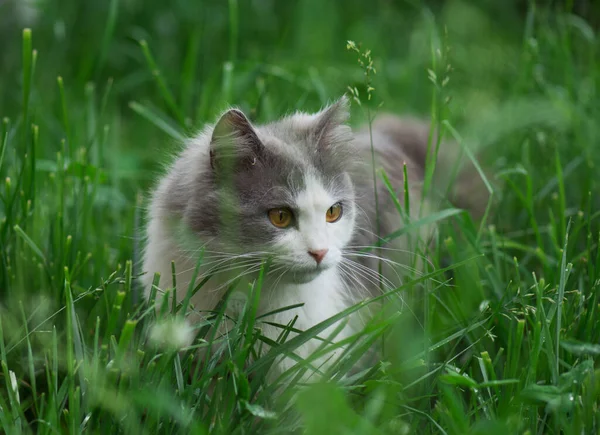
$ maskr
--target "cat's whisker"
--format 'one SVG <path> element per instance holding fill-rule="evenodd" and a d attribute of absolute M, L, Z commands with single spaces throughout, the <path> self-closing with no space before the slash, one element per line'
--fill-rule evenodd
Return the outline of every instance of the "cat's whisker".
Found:
<path fill-rule="evenodd" d="M 399 300 L 401 304 L 401 308 L 406 308 L 413 316 L 417 321 L 420 326 L 422 327 L 422 325 L 416 314 L 406 302 L 404 298 L 401 293 L 396 293 L 395 295 Z M 434 279 L 431 279 L 435 282 L 441 285 L 442 285 L 446 284 Z M 387 290 L 392 290 L 396 288 L 393 284 L 391 288 L 387 288 Z M 359 263 L 355 263 L 360 267 L 365 268 L 365 266 Z M 347 263 L 345 267 L 348 267 Z M 448 285 L 447 282 L 446 285 Z"/>
<path fill-rule="evenodd" d="M 363 282 L 357 277 L 352 269 L 348 264 L 343 264 L 341 269 L 344 270 L 345 275 L 347 276 L 350 281 L 356 283 L 363 288 L 365 297 L 371 297 L 373 293 L 369 290 Z M 366 306 L 369 317 L 372 317 L 373 313 L 372 314 L 373 306 L 369 304 Z M 361 318 L 363 318 L 362 313 L 359 311 L 358 313 Z"/>
<path fill-rule="evenodd" d="M 359 279 L 354 276 L 350 270 L 345 270 L 349 266 L 340 263 L 340 268 L 338 269 L 342 275 L 342 280 L 348 280 L 351 282 L 347 283 L 347 287 L 352 287 L 352 283 L 355 283 L 362 287 L 364 291 L 364 295 L 370 295 L 370 293 L 366 286 Z M 369 316 L 372 316 L 372 309 L 371 305 L 367 305 L 366 307 L 369 313 Z M 359 310 L 359 316 L 360 314 L 362 319 L 362 317 Z"/>
<path fill-rule="evenodd" d="M 362 215 L 362 216 L 366 221 L 366 222 L 369 226 L 373 227 L 373 224 L 368 214 L 362 206 L 357 202 L 355 202 L 355 206 L 358 211 L 359 213 L 360 211 L 360 215 L 357 212 L 357 217 Z M 358 224 L 357 222 L 355 225 L 356 228 L 360 228 Z"/>
<path fill-rule="evenodd" d="M 383 262 L 388 265 L 395 266 L 400 268 L 409 269 L 409 270 L 417 273 L 422 274 L 418 269 L 414 268 L 403 263 L 397 262 L 388 258 L 379 256 L 371 253 L 360 252 L 356 252 L 345 250 L 344 253 L 345 256 L 349 256 L 362 258 L 366 258 L 374 260 Z"/>
<path fill-rule="evenodd" d="M 192 271 L 196 269 L 196 267 L 195 265 L 186 269 L 180 270 L 176 270 L 176 276 L 179 276 L 187 273 Z M 224 260 L 220 260 L 218 264 L 214 266 L 214 267 L 233 259 L 228 259 Z M 210 269 L 206 272 L 207 274 L 211 272 L 211 269 Z M 205 265 L 205 263 L 201 263 L 201 266 Z"/>
<path fill-rule="evenodd" d="M 207 292 L 212 293 L 214 293 L 219 291 L 227 287 L 231 284 L 235 282 L 237 280 L 243 277 L 248 275 L 259 271 L 262 266 L 258 265 L 259 266 L 253 266 L 249 267 L 241 273 L 230 279 L 221 285 L 211 289 Z"/>
<path fill-rule="evenodd" d="M 288 271 L 289 273 L 290 267 L 288 266 L 281 266 L 282 271 L 277 277 L 273 283 L 273 284 L 269 286 L 269 291 L 268 302 L 270 306 L 274 295 L 277 290 L 277 285 L 278 287 L 279 283 L 283 277 Z"/>
<path fill-rule="evenodd" d="M 385 243 L 386 241 L 384 238 L 378 235 L 374 232 L 363 227 L 357 224 L 355 226 L 356 231 L 357 230 L 359 230 L 364 232 L 374 237 L 378 240 Z"/>
<path fill-rule="evenodd" d="M 343 250 L 343 259 L 355 263 L 362 268 L 366 269 L 372 273 L 380 276 L 380 272 L 376 269 L 368 266 L 359 261 L 353 260 L 352 257 L 358 257 L 359 259 L 366 258 L 379 261 L 380 260 L 384 262 L 385 264 L 390 265 L 390 264 L 386 262 L 386 259 L 378 256 L 364 255 L 360 253 L 356 253 L 349 251 Z M 399 262 L 398 265 L 402 265 Z"/>
<path fill-rule="evenodd" d="M 204 252 L 211 254 L 216 254 L 240 256 L 244 256 L 263 255 L 268 255 L 272 254 L 272 252 L 264 251 L 259 251 L 241 252 L 243 253 L 237 252 L 216 251 L 212 250 L 205 250 Z"/>
<path fill-rule="evenodd" d="M 234 255 L 236 256 L 223 257 L 215 258 L 215 259 L 208 262 L 201 264 L 205 266 L 212 264 L 217 263 L 217 264 L 229 261 L 261 261 L 261 257 L 260 256 L 252 255 Z"/>
<path fill-rule="evenodd" d="M 376 272 L 369 268 L 365 268 L 361 267 L 360 263 L 355 262 L 346 258 L 344 258 L 341 264 L 344 264 L 354 272 L 355 270 L 360 273 L 360 275 L 366 279 L 369 278 L 371 283 L 378 283 L 377 279 L 380 280 L 387 285 L 389 284 L 387 279 Z"/>
<path fill-rule="evenodd" d="M 338 264 L 340 265 L 340 271 L 341 271 L 356 284 L 360 286 L 364 291 L 367 295 L 372 293 L 367 287 L 354 273 L 354 272 L 350 266 L 342 262 L 342 263 Z"/>
<path fill-rule="evenodd" d="M 378 238 L 376 234 L 371 231 L 364 229 L 364 231 L 371 234 L 381 242 L 381 246 L 377 246 L 375 242 L 369 245 L 351 245 L 346 248 L 357 248 L 373 250 L 392 250 L 400 252 L 405 252 L 417 255 L 423 255 L 417 253 L 414 249 L 398 248 L 388 246 L 391 244 L 393 244 L 395 239 L 391 239 L 389 240 L 384 237 L 380 237 Z M 360 226 L 356 228 L 363 230 Z"/>
<path fill-rule="evenodd" d="M 372 259 L 377 261 L 381 261 L 390 266 L 392 266 L 392 270 L 397 274 L 395 270 L 396 267 L 406 270 L 418 276 L 424 276 L 425 274 L 422 270 L 405 264 L 393 261 L 388 258 L 382 257 L 369 253 L 359 252 L 345 251 L 345 255 L 351 257 L 367 258 Z M 431 280 L 439 284 L 442 283 L 434 278 L 431 278 Z"/>
<path fill-rule="evenodd" d="M 238 254 L 234 255 L 222 256 L 214 256 L 214 260 L 212 255 L 208 258 L 212 261 L 202 262 L 200 266 L 207 266 L 213 264 L 213 269 L 223 263 L 240 259 L 256 261 L 258 260 L 262 260 L 261 254 L 250 252 L 251 253 Z M 212 269 L 209 269 L 210 272 Z"/>
<path fill-rule="evenodd" d="M 366 233 L 373 236 L 374 237 L 385 244 L 385 243 L 389 243 L 392 241 L 385 239 L 386 236 L 378 235 L 374 232 L 373 231 L 361 226 L 357 224 L 355 226 L 356 229 Z M 410 238 L 416 237 L 416 234 L 412 233 L 407 233 L 400 237 L 412 237 Z M 365 246 L 365 248 L 368 247 L 375 249 L 379 247 L 377 247 L 372 245 L 368 246 Z M 419 239 L 415 239 L 415 241 L 421 240 Z"/>
<path fill-rule="evenodd" d="M 351 253 L 354 255 L 369 255 L 377 258 L 383 261 L 393 262 L 400 266 L 407 266 L 406 264 L 398 263 L 388 258 L 379 256 L 371 252 L 365 251 L 356 251 L 353 249 L 360 249 L 369 248 L 378 249 L 397 252 L 397 253 L 410 255 L 424 261 L 430 265 L 431 267 L 435 267 L 433 263 L 427 256 L 419 254 L 413 251 L 403 249 L 395 248 L 378 247 L 366 246 L 350 246 L 343 250 L 347 253 Z"/>
<path fill-rule="evenodd" d="M 217 263 L 210 268 L 205 271 L 201 271 L 200 276 L 208 276 L 208 275 L 226 272 L 238 268 L 259 263 L 260 261 L 256 258 L 247 258 L 236 263 L 234 265 L 222 266 L 229 261 L 233 261 L 237 259 L 237 256 L 232 258 L 205 263 L 202 263 L 201 266 L 213 263 Z M 196 269 L 196 266 L 179 271 L 176 270 L 176 277 L 187 273 Z"/>
<path fill-rule="evenodd" d="M 276 291 L 279 284 L 279 283 L 283 277 L 289 270 L 289 268 L 286 269 L 282 267 L 281 269 L 284 269 L 277 277 L 271 287 L 272 287 L 272 291 Z"/>
<path fill-rule="evenodd" d="M 369 282 L 378 287 L 382 284 L 385 286 L 380 290 L 387 291 L 393 291 L 399 287 L 395 285 L 390 281 L 388 280 L 379 281 L 379 274 L 375 274 L 377 275 L 372 277 L 372 279 L 369 279 Z M 394 298 L 400 301 L 401 305 L 400 310 L 406 305 L 403 295 L 397 292 L 394 292 Z M 402 285 L 402 281 L 403 280 L 399 279 L 400 283 L 400 287 Z M 359 268 L 358 269 L 354 272 L 358 272 Z"/>
<path fill-rule="evenodd" d="M 416 317 L 414 313 L 406 303 L 402 294 L 401 294 L 397 292 L 394 295 L 394 299 L 398 300 L 401 304 L 400 309 L 407 307 L 412 314 Z M 393 285 L 392 285 L 385 288 L 384 289 L 384 290 L 391 291 L 396 289 L 397 287 Z M 373 282 L 375 281 L 369 279 L 368 281 L 374 285 L 379 285 L 379 282 Z M 357 279 L 355 275 L 352 276 L 355 278 L 355 282 L 359 282 L 360 284 L 360 280 Z M 350 269 L 353 273 L 357 272 L 357 271 L 350 268 Z M 348 263 L 344 266 L 349 269 L 349 267 Z"/>
<path fill-rule="evenodd" d="M 228 256 L 235 255 L 235 253 L 229 253 L 216 251 L 212 251 L 206 248 L 210 245 L 215 238 L 213 237 L 208 241 L 193 249 L 185 249 L 181 247 L 179 249 L 180 254 L 185 254 L 184 258 L 189 261 L 197 261 L 201 253 L 204 257 L 207 254 L 222 254 Z"/>
<path fill-rule="evenodd" d="M 266 252 L 260 251 L 232 255 L 227 253 L 227 254 L 218 255 L 221 253 L 217 251 L 204 251 L 207 252 L 217 252 L 217 255 L 212 255 L 209 257 L 210 261 L 202 262 L 200 266 L 206 266 L 213 265 L 201 274 L 205 276 L 216 273 L 220 273 L 236 269 L 244 266 L 262 262 L 263 256 Z M 187 273 L 193 270 L 195 270 L 196 266 L 180 271 L 176 271 L 176 276 Z M 222 268 L 225 263 L 236 261 L 238 262 L 234 265 L 224 268 Z"/>
<path fill-rule="evenodd" d="M 203 260 L 201 264 L 204 266 L 220 261 L 226 261 L 238 259 L 252 258 L 253 259 L 261 259 L 262 255 L 254 253 L 247 253 L 245 254 L 239 254 L 217 255 L 211 255 L 206 257 L 206 259 L 211 261 L 205 261 Z"/>
<path fill-rule="evenodd" d="M 418 276 L 423 276 L 424 273 L 414 268 L 405 265 L 401 263 L 397 263 L 387 259 L 378 257 L 371 256 L 367 256 L 349 253 L 348 252 L 346 256 L 349 261 L 353 261 L 348 258 L 354 256 L 361 258 L 369 258 L 382 261 L 389 266 L 395 275 L 401 286 L 403 283 L 403 279 L 396 269 L 404 269 L 409 271 Z M 363 268 L 367 267 L 360 263 L 356 263 Z M 439 282 L 433 278 L 431 278 L 432 281 Z"/>
<path fill-rule="evenodd" d="M 386 288 L 388 290 L 396 288 L 398 285 L 402 285 L 402 279 L 397 273 L 396 276 L 398 279 L 398 284 L 394 284 L 391 280 L 382 274 L 367 267 L 359 263 L 346 258 L 345 260 L 347 264 L 349 263 L 358 271 L 365 275 L 370 277 L 374 282 L 377 286 L 384 285 Z"/>
<path fill-rule="evenodd" d="M 361 249 L 368 249 L 368 252 L 377 251 L 375 252 L 388 251 L 392 251 L 400 253 L 405 253 L 418 258 L 432 265 L 432 263 L 428 257 L 412 250 L 397 248 L 392 248 L 384 245 L 391 242 L 383 238 L 378 236 L 373 232 L 367 229 L 361 227 L 357 225 L 357 229 L 361 230 L 368 233 L 372 235 L 381 242 L 382 242 L 382 246 L 378 246 L 373 244 L 369 245 L 352 245 L 347 247 L 346 250 L 354 248 Z"/>
<path fill-rule="evenodd" d="M 407 253 L 414 254 L 414 251 L 408 249 L 398 248 L 391 247 L 383 245 L 378 247 L 379 246 L 373 245 L 349 245 L 344 249 L 367 249 L 369 248 L 374 249 L 378 249 L 390 251 L 394 251 L 403 253 Z"/>
<path fill-rule="evenodd" d="M 221 268 L 206 272 L 206 276 L 213 274 L 213 275 L 218 274 L 222 274 L 224 273 L 233 271 L 241 268 L 260 265 L 260 263 L 257 263 L 256 260 L 246 260 L 246 261 L 233 264 L 234 265 L 229 265 L 226 267 Z"/>
<path fill-rule="evenodd" d="M 219 268 L 217 265 L 207 271 L 204 275 L 214 274 L 218 274 L 227 272 L 244 267 L 249 267 L 254 266 L 259 268 L 259 271 L 262 266 L 262 261 L 258 258 L 250 258 L 235 262 L 234 264 Z"/>
<path fill-rule="evenodd" d="M 207 259 L 230 259 L 235 258 L 258 257 L 266 256 L 272 255 L 272 253 L 260 251 L 240 253 L 204 250 L 202 255 L 205 255 Z M 198 260 L 196 254 L 202 251 L 200 247 L 199 249 L 186 251 L 181 249 L 181 253 L 191 253 L 194 255 L 189 255 L 184 258 L 191 260 Z M 203 260 L 203 264 L 207 264 L 207 262 Z"/>
<path fill-rule="evenodd" d="M 376 286 L 383 284 L 387 290 L 393 289 L 394 287 L 393 283 L 388 279 L 369 268 L 364 267 L 359 263 L 346 259 L 341 263 L 346 265 L 352 272 L 357 274 L 364 279 L 370 283 Z"/>
<path fill-rule="evenodd" d="M 278 265 L 273 268 L 268 270 L 267 272 L 267 276 L 269 276 L 272 274 L 276 273 L 281 270 L 285 268 L 287 266 L 285 265 Z"/>

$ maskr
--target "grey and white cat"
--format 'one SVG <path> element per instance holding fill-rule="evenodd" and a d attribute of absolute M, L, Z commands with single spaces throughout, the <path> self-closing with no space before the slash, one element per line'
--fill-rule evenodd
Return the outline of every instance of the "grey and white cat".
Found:
<path fill-rule="evenodd" d="M 296 113 L 266 125 L 253 125 L 240 110 L 231 109 L 222 114 L 216 124 L 209 126 L 187 143 L 153 193 L 146 232 L 147 244 L 144 256 L 144 286 L 149 292 L 154 272 L 161 273 L 161 289 L 171 288 L 171 262 L 176 263 L 177 300 L 184 300 L 201 251 L 203 258 L 197 282 L 209 273 L 219 270 L 192 298 L 193 309 L 188 319 L 193 322 L 202 319 L 221 300 L 233 278 L 243 277 L 246 281 L 238 286 L 242 295 L 256 277 L 263 259 L 270 256 L 272 262 L 262 286 L 258 315 L 296 304 L 302 307 L 277 313 L 264 319 L 272 323 L 286 325 L 296 316 L 295 329 L 306 330 L 365 298 L 377 294 L 379 287 L 376 255 L 362 250 L 377 243 L 377 223 L 371 162 L 371 137 L 377 167 L 383 167 L 397 192 L 403 197 L 403 165 L 407 168 L 412 220 L 417 219 L 419 212 L 431 209 L 431 204 L 422 203 L 422 183 L 424 174 L 429 127 L 423 123 L 387 115 L 374 122 L 371 134 L 366 128 L 354 133 L 346 123 L 349 117 L 348 100 L 344 97 L 316 114 Z M 380 235 L 387 235 L 401 228 L 404 222 L 385 187 L 378 177 Z M 380 279 L 391 286 L 398 270 L 391 271 L 390 264 L 410 269 L 414 255 L 384 257 L 387 275 Z M 408 248 L 406 236 L 385 245 L 379 252 L 398 254 L 406 253 Z M 296 350 L 297 355 L 306 359 L 322 342 L 313 339 Z M 360 326 L 350 321 L 335 339 L 340 340 L 358 332 Z M 280 328 L 263 324 L 263 333 L 274 341 L 281 333 Z M 422 226 L 415 238 L 426 242 L 434 229 Z M 275 367 L 279 373 L 294 363 L 286 357 Z M 228 309 L 234 317 L 240 304 L 232 303 Z M 334 325 L 321 335 L 326 338 L 334 329 Z"/>

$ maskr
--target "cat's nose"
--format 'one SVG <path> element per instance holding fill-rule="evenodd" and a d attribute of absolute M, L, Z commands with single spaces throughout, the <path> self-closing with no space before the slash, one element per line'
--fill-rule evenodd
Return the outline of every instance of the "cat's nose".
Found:
<path fill-rule="evenodd" d="M 308 254 L 314 258 L 317 263 L 319 265 L 327 253 L 329 249 L 321 249 L 319 250 L 312 250 L 308 251 Z"/>

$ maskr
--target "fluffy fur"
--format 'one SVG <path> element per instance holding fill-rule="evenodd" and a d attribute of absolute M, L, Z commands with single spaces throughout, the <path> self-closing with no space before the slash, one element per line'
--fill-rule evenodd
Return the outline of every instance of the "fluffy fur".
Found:
<path fill-rule="evenodd" d="M 229 315 L 236 316 L 251 284 L 255 280 L 262 260 L 268 256 L 272 262 L 262 287 L 258 315 L 298 303 L 303 306 L 266 317 L 265 321 L 286 325 L 297 315 L 295 328 L 305 330 L 329 318 L 362 299 L 378 292 L 377 257 L 359 251 L 376 243 L 377 222 L 371 168 L 371 136 L 378 167 L 383 167 L 401 198 L 404 186 L 403 165 L 407 166 L 412 219 L 417 219 L 419 211 L 430 209 L 430 204 L 422 204 L 421 192 L 426 156 L 428 125 L 386 115 L 375 122 L 371 133 L 365 129 L 353 133 L 347 125 L 349 101 L 344 98 L 316 114 L 297 113 L 267 125 L 253 126 L 241 111 L 233 109 L 224 113 L 217 122 L 189 141 L 154 191 L 149 211 L 143 282 L 149 292 L 154 272 L 161 273 L 160 287 L 164 290 L 171 288 L 171 261 L 175 262 L 177 274 L 177 300 L 184 300 L 200 253 L 204 253 L 198 281 L 211 272 L 219 271 L 191 300 L 190 322 L 198 321 L 218 304 L 233 279 L 242 277 L 237 293 L 228 307 Z M 414 261 L 406 236 L 385 245 L 381 252 L 394 253 L 385 258 L 384 284 L 397 285 L 399 274 Z M 399 215 L 386 188 L 378 178 L 380 234 L 385 236 L 402 227 L 405 218 Z M 295 215 L 291 226 L 284 229 L 278 228 L 268 220 L 268 209 L 288 207 Z M 328 209 L 339 202 L 344 209 L 338 222 L 330 223 L 324 218 Z M 295 351 L 300 357 L 307 358 L 321 342 L 312 340 Z M 337 341 L 357 332 L 357 325 L 351 322 L 336 336 Z M 274 341 L 281 332 L 279 328 L 263 324 L 263 333 Z M 415 240 L 428 240 L 433 228 L 421 227 Z M 278 373 L 292 366 L 292 359 L 282 359 L 275 368 Z M 309 252 L 326 251 L 320 264 Z M 321 335 L 327 337 L 335 330 L 335 325 Z"/>

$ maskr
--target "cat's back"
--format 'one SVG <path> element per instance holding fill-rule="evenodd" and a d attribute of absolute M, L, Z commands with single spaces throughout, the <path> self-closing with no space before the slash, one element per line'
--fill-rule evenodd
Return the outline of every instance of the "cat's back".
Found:
<path fill-rule="evenodd" d="M 424 170 L 429 140 L 430 126 L 426 121 L 412 117 L 405 117 L 389 114 L 382 114 L 374 119 L 371 125 L 365 125 L 355 133 L 355 145 L 363 158 L 367 157 L 369 164 L 370 160 L 371 146 L 375 152 L 376 164 L 382 166 L 393 176 L 399 166 L 402 171 L 405 163 L 409 171 L 409 177 L 413 173 L 416 182 Z"/>
<path fill-rule="evenodd" d="M 395 209 L 388 188 L 383 181 L 381 172 L 375 175 L 377 179 L 373 180 L 372 165 L 373 158 L 378 172 L 382 169 L 394 190 L 398 196 L 404 196 L 404 187 L 408 186 L 411 202 L 418 206 L 421 200 L 421 190 L 424 176 L 429 137 L 429 125 L 424 121 L 410 117 L 400 117 L 395 115 L 383 114 L 376 118 L 370 126 L 364 126 L 355 133 L 354 144 L 358 152 L 358 170 L 355 177 L 355 183 L 359 204 L 366 210 L 372 210 L 369 214 L 374 216 L 374 190 L 373 183 L 376 182 L 380 205 L 380 213 L 394 213 Z"/>

